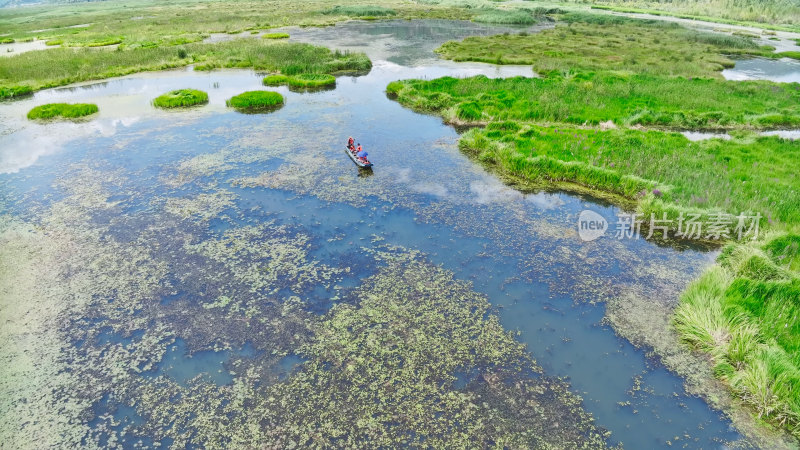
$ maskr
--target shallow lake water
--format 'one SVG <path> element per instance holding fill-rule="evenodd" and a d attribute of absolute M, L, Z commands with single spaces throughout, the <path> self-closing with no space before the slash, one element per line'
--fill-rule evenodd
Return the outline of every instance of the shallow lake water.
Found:
<path fill-rule="evenodd" d="M 141 244 L 153 210 L 205 195 L 217 199 L 189 216 L 203 237 L 217 238 L 242 227 L 273 223 L 309 238 L 311 257 L 325 267 L 349 268 L 332 284 L 310 282 L 308 287 L 276 285 L 275 296 L 300 296 L 310 312 L 322 315 L 376 269 L 372 248 L 397 247 L 418 251 L 488 298 L 507 330 L 514 330 L 547 375 L 566 378 L 599 426 L 612 432 L 607 442 L 633 449 L 678 445 L 693 448 L 720 448 L 741 438 L 722 414 L 684 391 L 682 380 L 621 338 L 603 320 L 605 299 L 632 294 L 661 306 L 674 304 L 681 289 L 713 261 L 716 253 L 661 245 L 641 239 L 616 239 L 612 232 L 620 210 L 597 199 L 558 192 L 522 192 L 508 186 L 457 149 L 458 132 L 438 118 L 412 112 L 386 97 L 383 89 L 391 80 L 450 76 L 535 76 L 529 68 L 439 61 L 430 51 L 446 39 L 457 39 L 477 32 L 475 25 L 444 21 L 400 22 L 351 22 L 334 28 L 293 30 L 291 39 L 368 52 L 375 65 L 368 75 L 338 77 L 335 90 L 296 93 L 279 87 L 287 105 L 271 114 L 241 114 L 225 108 L 224 100 L 244 90 L 259 89 L 262 75 L 245 69 L 197 73 L 189 69 L 145 74 L 36 93 L 32 98 L 0 104 L 0 212 L 35 223 L 49 220 L 48 207 L 65 199 L 78 184 L 102 179 L 108 189 L 106 201 L 114 203 L 113 215 L 90 215 L 116 242 Z M 182 385 L 196 376 L 225 386 L 238 376 L 230 370 L 230 361 L 259 357 L 262 346 L 254 340 L 228 350 L 202 344 L 174 324 L 174 341 L 155 365 L 142 371 L 142 380 L 163 377 Z M 94 101 L 101 114 L 87 123 L 31 124 L 23 116 L 33 105 L 55 101 Z M 158 94 L 177 88 L 198 88 L 209 92 L 209 105 L 184 111 L 157 111 L 148 103 Z M 152 317 L 173 316 L 176 308 L 203 297 L 195 285 L 180 286 L 181 273 L 165 273 L 175 286 L 148 309 Z M 597 212 L 610 223 L 610 233 L 592 242 L 581 242 L 576 231 L 577 215 L 586 208 Z M 360 172 L 344 154 L 343 145 L 351 134 L 364 146 L 375 166 L 373 172 Z M 108 397 L 93 406 L 98 415 L 108 412 L 134 428 L 144 421 L 129 404 L 110 406 Z M 149 332 L 142 331 L 97 338 L 98 345 L 136 346 Z M 305 362 L 291 353 L 278 362 L 278 379 L 286 379 Z M 151 236 L 167 256 L 172 244 L 169 236 Z M 76 322 L 88 328 L 105 319 L 116 324 L 119 318 L 97 317 Z M 189 271 L 189 263 L 168 268 Z"/>

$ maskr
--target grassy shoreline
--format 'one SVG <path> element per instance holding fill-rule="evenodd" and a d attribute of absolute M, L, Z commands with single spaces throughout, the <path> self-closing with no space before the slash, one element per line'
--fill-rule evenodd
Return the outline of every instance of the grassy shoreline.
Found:
<path fill-rule="evenodd" d="M 169 69 L 195 64 L 195 70 L 210 70 L 218 68 L 246 68 L 291 74 L 308 73 L 334 73 L 344 71 L 364 72 L 371 70 L 371 61 L 362 53 L 341 52 L 307 44 L 279 42 L 257 39 L 238 39 L 216 44 L 189 44 L 179 49 L 166 47 L 142 48 L 119 51 L 88 49 L 55 49 L 44 52 L 30 52 L 10 57 L 0 63 L 0 98 L 16 96 L 47 88 L 61 86 L 77 82 L 115 77 L 139 72 Z"/>

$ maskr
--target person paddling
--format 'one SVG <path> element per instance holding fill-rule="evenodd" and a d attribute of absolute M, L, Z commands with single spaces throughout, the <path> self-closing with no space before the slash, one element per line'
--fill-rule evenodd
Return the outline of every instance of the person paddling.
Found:
<path fill-rule="evenodd" d="M 354 149 L 354 140 L 352 136 L 350 136 L 348 142 L 348 147 L 352 152 Z"/>

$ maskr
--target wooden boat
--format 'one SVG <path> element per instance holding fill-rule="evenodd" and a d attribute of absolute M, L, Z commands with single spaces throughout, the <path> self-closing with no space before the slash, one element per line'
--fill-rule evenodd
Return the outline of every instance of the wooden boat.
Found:
<path fill-rule="evenodd" d="M 345 150 L 347 154 L 350 158 L 358 167 L 362 168 L 366 168 L 368 169 L 372 167 L 373 165 L 371 162 L 365 163 L 359 160 L 359 158 L 352 153 L 349 148 L 346 147 Z"/>

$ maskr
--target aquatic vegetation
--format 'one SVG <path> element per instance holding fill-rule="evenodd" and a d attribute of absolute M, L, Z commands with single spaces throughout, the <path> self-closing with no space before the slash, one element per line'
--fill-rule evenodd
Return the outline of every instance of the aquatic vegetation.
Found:
<path fill-rule="evenodd" d="M 16 86 L 8 86 L 0 87 L 0 99 L 8 98 L 12 98 L 29 95 L 33 93 L 33 89 L 29 86 L 23 85 L 18 85 Z"/>
<path fill-rule="evenodd" d="M 185 107 L 204 104 L 208 102 L 208 94 L 202 91 L 191 89 L 180 89 L 178 90 L 172 91 L 155 98 L 152 102 L 154 106 L 162 108 L 168 108 Z"/>
<path fill-rule="evenodd" d="M 266 76 L 263 80 L 263 84 L 267 86 L 278 86 L 286 84 L 288 81 L 288 76 L 279 74 L 273 74 Z"/>
<path fill-rule="evenodd" d="M 277 92 L 267 91 L 248 91 L 230 98 L 226 102 L 227 105 L 241 110 L 248 110 L 252 111 L 257 110 L 274 109 L 275 107 L 283 105 L 284 101 L 283 96 Z"/>
<path fill-rule="evenodd" d="M 15 39 L 11 38 L 0 38 L 0 44 L 10 44 L 16 42 Z"/>
<path fill-rule="evenodd" d="M 642 201 L 641 192 L 648 192 L 647 201 L 642 204 L 660 217 L 662 208 L 678 205 L 688 208 L 722 208 L 735 214 L 748 211 L 757 212 L 777 223 L 790 223 L 800 216 L 800 200 L 786 192 L 800 192 L 800 185 L 790 169 L 792 159 L 800 157 L 800 150 L 795 142 L 769 136 L 753 137 L 748 135 L 726 141 L 715 139 L 692 142 L 680 134 L 626 129 L 595 130 L 563 125 L 540 126 L 514 122 L 492 122 L 484 129 L 473 129 L 461 136 L 460 147 L 483 161 L 494 163 L 498 169 L 529 180 L 570 181 L 602 191 L 615 193 L 631 200 Z M 703 167 L 702 176 L 698 176 L 697 167 Z M 660 191 L 658 197 L 652 192 L 655 187 Z"/>
<path fill-rule="evenodd" d="M 333 75 L 325 74 L 302 73 L 300 74 L 289 76 L 286 82 L 290 87 L 301 88 L 310 88 L 332 86 L 336 84 L 336 79 Z"/>
<path fill-rule="evenodd" d="M 800 274 L 790 265 L 784 266 L 786 250 L 792 255 L 800 238 L 792 233 L 771 234 L 763 241 L 750 244 L 732 244 L 725 249 L 718 260 L 719 265 L 712 268 L 690 286 L 684 294 L 674 316 L 675 325 L 682 339 L 695 349 L 711 355 L 717 376 L 726 382 L 741 399 L 750 405 L 758 416 L 786 428 L 796 437 L 800 437 L 800 340 Z"/>
<path fill-rule="evenodd" d="M 287 33 L 279 33 L 275 32 L 277 33 L 267 33 L 263 35 L 262 34 L 262 38 L 267 39 L 287 39 L 291 36 Z"/>
<path fill-rule="evenodd" d="M 351 5 L 343 6 L 339 5 L 323 12 L 323 14 L 332 15 L 341 15 L 355 17 L 374 17 L 393 16 L 398 13 L 392 9 L 380 6 L 356 5 Z"/>
<path fill-rule="evenodd" d="M 473 20 L 477 22 L 499 24 L 533 25 L 539 21 L 528 11 L 523 9 L 510 10 L 489 9 L 477 12 Z"/>
<path fill-rule="evenodd" d="M 371 70 L 371 62 L 365 54 L 330 50 L 326 48 L 305 44 L 253 39 L 235 39 L 227 42 L 213 43 L 191 43 L 184 46 L 185 57 L 173 47 L 164 46 L 127 48 L 119 51 L 103 52 L 88 48 L 65 48 L 48 50 L 46 55 L 42 52 L 27 52 L 5 59 L 0 71 L 0 94 L 24 82 L 34 90 L 93 79 L 101 79 L 144 71 L 160 70 L 184 66 L 195 63 L 195 70 L 209 70 L 226 67 L 250 68 L 283 74 L 353 72 L 365 72 Z"/>
<path fill-rule="evenodd" d="M 650 127 L 680 129 L 725 129 L 744 128 L 769 129 L 800 126 L 800 109 L 797 105 L 800 93 L 792 84 L 757 81 L 732 82 L 705 78 L 690 79 L 644 74 L 627 75 L 607 72 L 548 72 L 543 78 L 531 79 L 520 77 L 505 79 L 492 79 L 482 76 L 460 79 L 446 77 L 428 81 L 410 80 L 402 81 L 403 87 L 393 83 L 391 89 L 400 103 L 413 109 L 439 113 L 449 122 L 458 123 L 485 124 L 490 121 L 512 120 L 594 125 L 609 121 L 619 125 L 641 125 Z"/>
<path fill-rule="evenodd" d="M 120 38 L 109 38 L 100 41 L 96 41 L 90 42 L 85 45 L 88 47 L 100 47 L 121 44 L 124 40 Z"/>
<path fill-rule="evenodd" d="M 63 44 L 63 40 L 59 39 L 52 39 L 45 41 L 45 45 L 50 46 L 59 46 Z"/>
<path fill-rule="evenodd" d="M 668 15 L 688 19 L 699 20 L 780 30 L 797 31 L 800 23 L 800 14 L 795 6 L 788 2 L 777 0 L 760 1 L 756 0 L 737 1 L 733 0 L 717 0 L 705 1 L 690 0 L 678 2 L 654 2 L 619 0 L 609 0 L 600 5 L 593 5 L 592 8 L 621 12 L 640 13 L 658 15 Z"/>
<path fill-rule="evenodd" d="M 469 37 L 460 42 L 449 41 L 436 50 L 444 58 L 459 61 L 473 61 L 502 64 L 532 64 L 536 72 L 545 73 L 552 71 L 569 72 L 591 70 L 608 70 L 659 75 L 678 75 L 722 78 L 719 73 L 723 68 L 732 67 L 735 62 L 726 55 L 735 54 L 772 55 L 772 50 L 761 49 L 753 40 L 742 37 L 690 30 L 674 23 L 637 20 L 618 16 L 571 13 L 561 17 L 566 21 L 553 28 L 529 34 L 510 34 Z"/>
<path fill-rule="evenodd" d="M 61 118 L 66 118 L 66 119 L 83 117 L 97 113 L 98 109 L 97 105 L 81 103 L 76 104 L 58 103 L 39 105 L 30 110 L 26 117 L 31 120 Z"/>

